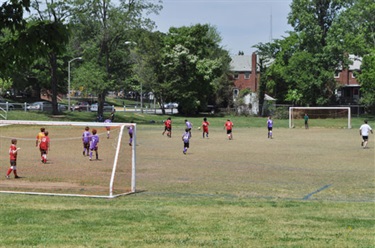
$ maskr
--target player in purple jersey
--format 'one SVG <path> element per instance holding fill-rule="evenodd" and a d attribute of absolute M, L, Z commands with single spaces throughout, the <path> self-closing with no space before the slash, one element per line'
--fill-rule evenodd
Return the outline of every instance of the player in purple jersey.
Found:
<path fill-rule="evenodd" d="M 94 150 L 96 155 L 96 160 L 98 160 L 98 150 L 99 136 L 97 134 L 97 130 L 95 129 L 92 130 L 92 135 L 90 137 L 90 147 L 89 160 L 92 160 L 92 154 Z"/>
<path fill-rule="evenodd" d="M 110 126 L 106 126 L 107 134 L 107 139 L 109 139 L 110 135 Z M 106 123 L 111 123 L 112 122 L 111 119 L 107 119 L 103 122 Z"/>
<path fill-rule="evenodd" d="M 189 141 L 191 137 L 190 133 L 189 132 L 188 128 L 186 128 L 185 131 L 182 136 L 182 139 L 184 146 L 183 152 L 186 156 L 187 151 L 189 147 Z"/>
<path fill-rule="evenodd" d="M 273 121 L 271 117 L 272 116 L 269 116 L 267 122 L 268 134 L 268 138 L 272 139 L 272 133 L 273 125 Z"/>
<path fill-rule="evenodd" d="M 129 137 L 129 146 L 132 146 L 133 138 L 133 131 L 134 125 L 129 125 L 131 126 L 127 126 Z"/>
<path fill-rule="evenodd" d="M 89 131 L 89 127 L 87 126 L 86 125 L 85 130 L 82 135 L 83 151 L 83 155 L 89 156 L 90 140 L 90 135 L 91 135 Z"/>
<path fill-rule="evenodd" d="M 192 123 L 187 120 L 185 120 L 186 128 L 187 129 L 188 129 L 190 136 L 191 138 L 192 134 L 191 135 L 192 125 L 193 127 Z"/>

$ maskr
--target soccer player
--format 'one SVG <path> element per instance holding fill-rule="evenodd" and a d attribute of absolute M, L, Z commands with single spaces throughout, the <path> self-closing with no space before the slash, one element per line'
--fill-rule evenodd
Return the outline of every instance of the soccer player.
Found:
<path fill-rule="evenodd" d="M 232 133 L 232 129 L 234 125 L 232 124 L 234 123 L 229 120 L 231 119 L 227 119 L 226 123 L 224 125 L 224 129 L 226 129 L 228 138 L 230 140 L 234 139 L 233 138 Z"/>
<path fill-rule="evenodd" d="M 109 139 L 110 135 L 110 126 L 106 126 L 105 129 L 106 127 L 107 135 L 107 139 Z M 105 120 L 104 123 L 111 123 L 111 119 L 109 118 Z"/>
<path fill-rule="evenodd" d="M 164 123 L 165 125 L 165 129 L 163 133 L 163 136 L 165 132 L 167 132 L 167 136 L 170 138 L 171 138 L 172 128 L 172 122 L 170 116 Z"/>
<path fill-rule="evenodd" d="M 271 116 L 269 116 L 267 122 L 268 134 L 268 138 L 272 139 L 272 133 L 273 125 L 273 121 Z"/>
<path fill-rule="evenodd" d="M 127 126 L 129 137 L 129 146 L 132 146 L 133 138 L 133 130 L 134 126 L 132 125 L 128 126 Z M 131 123 L 133 123 L 132 121 Z"/>
<path fill-rule="evenodd" d="M 191 137 L 190 133 L 187 127 L 185 130 L 185 131 L 182 136 L 182 140 L 184 145 L 183 152 L 186 156 L 187 151 L 189 147 L 189 141 Z"/>
<path fill-rule="evenodd" d="M 16 167 L 18 151 L 21 149 L 16 147 L 17 143 L 17 139 L 12 139 L 11 141 L 11 145 L 9 149 L 10 161 L 10 167 L 7 172 L 6 177 L 8 180 L 10 177 L 10 175 L 12 171 L 13 171 L 15 178 L 21 178 L 17 175 L 17 171 Z"/>
<path fill-rule="evenodd" d="M 47 161 L 47 155 L 48 151 L 50 148 L 50 138 L 48 136 L 49 132 L 47 131 L 44 132 L 45 136 L 43 137 L 42 138 L 39 146 L 41 154 L 41 160 L 44 165 Z"/>
<path fill-rule="evenodd" d="M 305 113 L 304 118 L 305 129 L 308 129 L 309 128 L 308 124 L 309 116 L 308 117 L 307 113 Z"/>
<path fill-rule="evenodd" d="M 82 135 L 83 151 L 83 155 L 84 157 L 86 153 L 86 156 L 89 156 L 90 141 L 90 137 L 91 133 L 89 131 L 89 127 L 87 126 L 86 125 L 85 130 Z"/>
<path fill-rule="evenodd" d="M 363 146 L 364 150 L 367 146 L 369 133 L 371 133 L 369 132 L 373 133 L 373 131 L 369 124 L 368 126 L 368 121 L 366 120 L 364 120 L 364 124 L 362 124 L 359 130 L 360 136 L 361 134 L 362 138 L 361 146 Z"/>
<path fill-rule="evenodd" d="M 95 129 L 92 130 L 92 135 L 90 137 L 90 148 L 89 159 L 91 162 L 92 158 L 93 151 L 95 151 L 96 156 L 96 160 L 98 160 L 98 150 L 99 136 L 97 134 L 97 130 Z"/>
<path fill-rule="evenodd" d="M 186 129 L 190 130 L 189 131 L 190 136 L 192 136 L 191 133 L 192 126 L 193 126 L 191 122 L 190 122 L 186 119 L 185 118 Z"/>
<path fill-rule="evenodd" d="M 44 138 L 45 133 L 44 135 L 45 130 L 46 129 L 42 127 L 41 129 L 40 127 L 40 132 L 38 134 L 36 138 L 36 147 L 38 147 L 40 142 L 42 138 L 43 136 Z"/>
<path fill-rule="evenodd" d="M 205 137 L 205 133 L 207 138 L 208 138 L 208 136 L 209 132 L 208 127 L 210 124 L 207 120 L 206 116 L 203 120 L 202 125 L 203 131 L 202 135 L 204 139 Z"/>

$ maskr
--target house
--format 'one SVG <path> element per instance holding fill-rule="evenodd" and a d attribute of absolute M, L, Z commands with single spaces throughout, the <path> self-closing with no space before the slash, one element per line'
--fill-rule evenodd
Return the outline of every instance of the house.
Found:
<path fill-rule="evenodd" d="M 233 98 L 235 103 L 239 94 L 240 90 L 245 89 L 250 89 L 252 92 L 244 97 L 243 101 L 246 107 L 242 106 L 236 111 L 243 112 L 247 112 L 250 114 L 259 114 L 259 102 L 257 92 L 258 88 L 258 84 L 260 73 L 258 62 L 258 56 L 254 53 L 251 55 L 234 55 L 231 60 L 230 67 L 233 74 L 234 85 L 233 94 Z M 268 106 L 275 103 L 276 99 L 273 98 L 265 94 L 265 101 L 270 103 L 263 106 Z"/>
<path fill-rule="evenodd" d="M 257 56 L 254 52 L 252 55 L 236 55 L 232 56 L 232 59 L 230 65 L 231 70 L 233 73 L 233 78 L 235 87 L 234 90 L 234 94 L 236 97 L 241 89 L 249 88 L 252 92 L 256 92 L 258 87 L 259 69 L 257 64 L 258 60 Z"/>
<path fill-rule="evenodd" d="M 235 100 L 241 89 L 249 88 L 252 93 L 256 93 L 258 89 L 259 76 L 260 76 L 258 64 L 258 56 L 254 53 L 251 55 L 234 55 L 230 64 L 233 75 L 234 85 L 233 95 Z M 341 105 L 358 104 L 360 97 L 360 86 L 355 76 L 355 72 L 359 72 L 362 63 L 361 58 L 353 55 L 349 55 L 349 59 L 353 62 L 348 68 L 338 68 L 334 76 L 339 86 L 336 92 L 338 101 Z M 255 101 L 256 95 L 250 96 L 251 101 Z M 256 102 L 251 102 L 253 107 Z"/>
<path fill-rule="evenodd" d="M 360 86 L 355 76 L 355 72 L 360 72 L 362 62 L 362 58 L 353 55 L 349 55 L 349 59 L 353 62 L 348 68 L 338 68 L 335 73 L 334 77 L 339 86 L 336 93 L 340 104 L 358 104 L 360 97 Z"/>

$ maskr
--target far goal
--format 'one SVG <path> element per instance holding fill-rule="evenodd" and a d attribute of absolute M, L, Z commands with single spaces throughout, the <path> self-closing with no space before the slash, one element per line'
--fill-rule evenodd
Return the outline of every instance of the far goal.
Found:
<path fill-rule="evenodd" d="M 0 120 L 0 144 L 2 148 L 0 159 L 2 165 L 0 185 L 0 193 L 26 194 L 49 195 L 74 196 L 106 198 L 111 198 L 135 192 L 136 146 L 136 123 L 71 122 Z M 84 151 L 82 136 L 87 126 L 92 136 L 94 128 L 99 138 L 97 159 L 95 151 Z M 50 139 L 50 149 L 47 154 L 47 161 L 45 164 L 41 159 L 41 153 L 37 144 L 37 138 L 40 128 L 45 128 Z M 6 178 L 10 164 L 9 148 L 13 139 L 17 139 L 17 147 L 21 149 L 17 153 L 17 175 L 21 178 L 16 178 L 13 172 Z M 130 140 L 128 131 L 131 126 L 133 131 L 133 139 Z"/>
<path fill-rule="evenodd" d="M 304 117 L 306 113 L 309 118 L 309 123 L 314 120 L 331 119 L 335 119 L 338 127 L 346 128 L 351 129 L 351 111 L 350 107 L 289 107 L 289 128 L 296 128 L 304 126 Z"/>

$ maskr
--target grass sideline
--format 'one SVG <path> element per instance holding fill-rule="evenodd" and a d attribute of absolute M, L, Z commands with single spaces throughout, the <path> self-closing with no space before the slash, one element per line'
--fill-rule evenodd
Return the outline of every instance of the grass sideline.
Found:
<path fill-rule="evenodd" d="M 218 158 L 213 161 L 198 158 L 208 154 L 207 149 L 199 149 L 205 141 L 216 143 L 227 142 L 222 129 L 226 117 L 208 117 L 212 124 L 210 140 L 198 139 L 199 133 L 194 129 L 191 149 L 185 157 L 181 154 L 180 133 L 184 126 L 184 116 L 172 116 L 175 126 L 173 138 L 169 140 L 161 135 L 162 121 L 167 116 L 132 115 L 123 117 L 117 112 L 118 119 L 141 121 L 138 143 L 138 188 L 143 192 L 111 200 L 79 198 L 30 196 L 0 194 L 1 218 L 0 247 L 210 247 L 374 247 L 375 216 L 374 205 L 374 180 L 363 180 L 373 177 L 374 167 L 369 162 L 374 156 L 374 135 L 370 137 L 370 149 L 360 149 L 357 127 L 364 121 L 360 118 L 353 123 L 353 130 L 335 130 L 335 120 L 319 121 L 319 127 L 311 125 L 310 136 L 305 142 L 299 140 L 300 135 L 293 136 L 296 147 L 292 149 L 282 142 L 293 132 L 302 133 L 302 128 L 294 130 L 287 129 L 287 120 L 275 120 L 276 126 L 273 153 L 286 154 L 273 161 L 268 161 L 272 155 L 265 132 L 265 118 L 229 117 L 236 125 L 234 142 L 245 148 L 239 155 L 253 161 L 261 160 L 278 166 L 262 167 L 253 162 L 249 172 L 241 161 L 235 162 L 230 173 L 224 171 L 226 164 L 220 162 L 229 159 L 226 146 L 217 149 Z M 309 200 L 303 200 L 304 187 L 317 184 L 331 177 L 340 183 L 340 188 L 331 188 Z M 299 152 L 320 139 L 327 139 L 319 149 L 309 154 Z M 302 170 L 295 166 L 290 166 L 290 161 L 305 161 L 310 169 Z M 360 158 L 365 158 L 367 169 L 355 170 L 354 166 L 360 166 Z M 344 157 L 340 159 L 329 156 L 341 149 Z M 196 127 L 203 117 L 189 117 Z M 288 178 L 299 181 L 295 186 L 289 183 Z M 324 154 L 321 161 L 314 156 Z M 264 174 L 275 170 L 275 175 Z M 202 165 L 210 163 L 208 170 Z M 313 167 L 315 157 L 318 167 Z M 87 120 L 93 118 L 87 112 Z M 263 144 L 269 149 L 260 149 Z M 3 165 L 2 172 L 9 166 Z M 227 180 L 234 176 L 237 180 Z M 322 131 L 325 135 L 317 136 Z M 252 179 L 245 182 L 244 178 Z M 157 123 L 151 124 L 152 119 Z"/>

